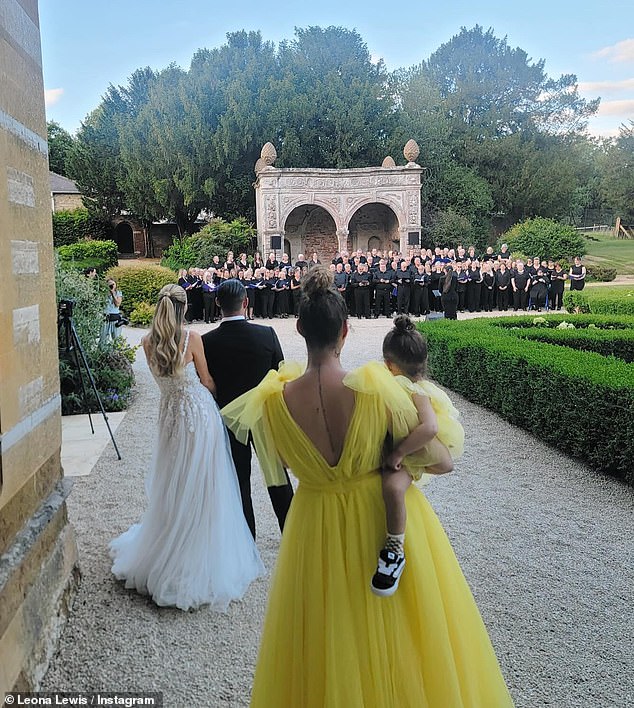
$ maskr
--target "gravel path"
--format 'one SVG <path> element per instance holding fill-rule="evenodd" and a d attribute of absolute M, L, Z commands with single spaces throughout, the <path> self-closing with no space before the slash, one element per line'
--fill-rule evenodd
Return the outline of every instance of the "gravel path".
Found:
<path fill-rule="evenodd" d="M 615 480 L 600 476 L 487 411 L 451 393 L 463 416 L 467 436 L 466 451 L 454 474 L 435 480 L 426 490 L 447 531 L 475 595 L 518 708 L 542 706 L 586 708 L 634 706 L 633 540 L 634 536 L 634 491 Z M 139 518 L 144 506 L 143 479 L 153 440 L 159 393 L 140 354 L 136 367 L 138 391 L 134 402 L 116 434 L 124 460 L 118 463 L 110 445 L 105 451 L 90 476 L 77 478 L 69 502 L 69 515 L 77 531 L 83 580 L 59 650 L 40 689 L 46 690 L 164 691 L 166 707 L 247 706 L 268 586 L 267 578 L 254 582 L 242 603 L 232 605 L 226 615 L 204 610 L 189 613 L 157 607 L 144 598 L 124 589 L 111 575 L 106 543 Z M 379 355 L 381 342 L 390 322 L 384 320 L 354 321 L 341 359 L 348 369 Z M 273 567 L 280 535 L 258 471 L 254 471 L 254 498 L 260 551 L 268 568 Z M 288 359 L 304 359 L 303 341 L 295 331 L 295 320 L 274 321 Z M 138 331 L 128 332 L 131 341 L 141 337 Z M 194 325 L 201 332 L 209 326 Z"/>

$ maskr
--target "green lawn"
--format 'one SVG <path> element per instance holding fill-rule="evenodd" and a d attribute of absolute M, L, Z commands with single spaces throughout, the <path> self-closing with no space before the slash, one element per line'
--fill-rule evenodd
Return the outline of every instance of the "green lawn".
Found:
<path fill-rule="evenodd" d="M 588 265 L 597 265 L 616 268 L 618 275 L 634 275 L 634 239 L 616 239 L 609 234 L 603 233 L 592 233 L 592 239 L 587 239 L 587 253 L 583 261 Z"/>

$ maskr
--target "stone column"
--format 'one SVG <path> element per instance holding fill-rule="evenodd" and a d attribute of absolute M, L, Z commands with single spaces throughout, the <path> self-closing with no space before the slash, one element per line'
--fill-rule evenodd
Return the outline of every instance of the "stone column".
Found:
<path fill-rule="evenodd" d="M 61 429 L 57 342 L 57 311 L 54 282 L 51 213 L 38 10 L 37 0 L 3 0 L 0 21 L 0 162 L 0 325 L 3 335 L 0 339 L 0 691 L 36 689 L 60 635 L 78 579 L 76 542 L 67 518 L 65 501 L 71 486 L 63 477 L 60 461 Z"/>
<path fill-rule="evenodd" d="M 341 252 L 347 250 L 347 240 L 349 235 L 349 231 L 347 227 L 338 228 L 336 233 L 338 241 L 338 250 L 341 254 Z"/>

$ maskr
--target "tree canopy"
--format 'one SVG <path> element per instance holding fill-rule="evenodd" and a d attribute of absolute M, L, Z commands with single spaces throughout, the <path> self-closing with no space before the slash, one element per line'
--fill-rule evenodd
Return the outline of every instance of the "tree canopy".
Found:
<path fill-rule="evenodd" d="M 606 165 L 629 164 L 624 156 L 631 150 L 631 127 L 611 147 L 594 144 L 585 133 L 588 118 L 597 110 L 598 102 L 580 98 L 575 75 L 548 77 L 543 60 L 532 60 L 525 51 L 477 25 L 471 29 L 464 28 L 417 66 L 389 73 L 381 60 L 375 62 L 359 32 L 339 27 L 296 29 L 294 37 L 275 46 L 256 32 L 231 32 L 221 47 L 197 50 L 187 70 L 173 64 L 160 71 L 137 69 L 124 86 L 110 86 L 99 104 L 83 123 L 67 154 L 68 171 L 78 184 L 89 208 L 112 216 L 124 210 L 145 221 L 174 218 L 182 234 L 191 233 L 197 215 L 202 209 L 229 220 L 241 216 L 254 220 L 253 168 L 265 141 L 275 143 L 279 167 L 346 168 L 379 164 L 390 153 L 398 160 L 405 142 L 412 137 L 421 145 L 421 164 L 427 168 L 424 190 L 424 218 L 430 230 L 446 231 L 449 224 L 461 224 L 473 238 L 486 238 L 494 214 L 509 224 L 532 216 L 573 219 L 582 201 L 597 200 L 620 209 L 628 193 L 627 175 Z M 605 178 L 589 167 L 589 155 L 604 157 Z"/>

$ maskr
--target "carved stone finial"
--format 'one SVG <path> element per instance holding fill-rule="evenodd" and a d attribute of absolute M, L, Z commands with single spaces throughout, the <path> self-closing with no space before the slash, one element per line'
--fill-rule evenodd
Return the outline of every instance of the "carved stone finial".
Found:
<path fill-rule="evenodd" d="M 267 142 L 263 147 L 261 153 L 261 158 L 264 162 L 266 166 L 272 166 L 277 158 L 277 154 L 276 150 L 274 146 L 271 142 Z"/>
<path fill-rule="evenodd" d="M 420 151 L 418 144 L 411 138 L 405 145 L 403 153 L 406 159 L 410 163 L 415 162 L 419 155 Z"/>
<path fill-rule="evenodd" d="M 391 168 L 396 167 L 396 164 L 394 160 L 391 156 L 386 156 L 382 163 L 382 167 L 385 168 Z"/>
<path fill-rule="evenodd" d="M 254 169 L 254 170 L 257 175 L 263 168 L 267 166 L 266 163 L 262 158 L 258 158 L 258 159 L 255 164 Z"/>

